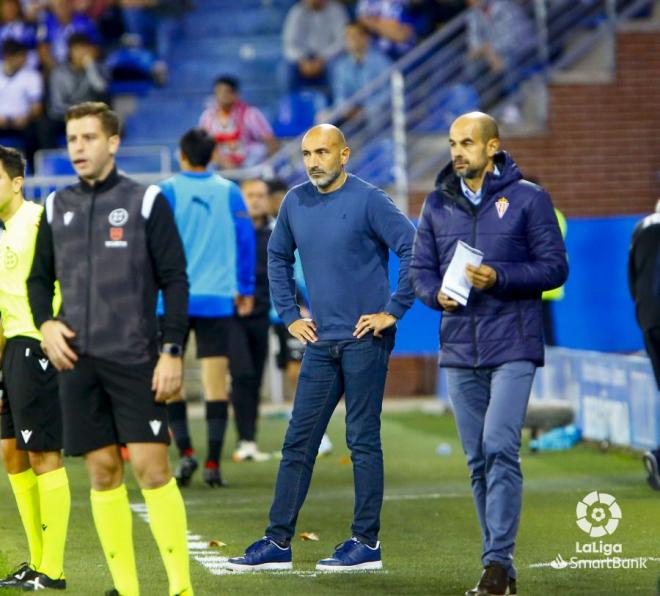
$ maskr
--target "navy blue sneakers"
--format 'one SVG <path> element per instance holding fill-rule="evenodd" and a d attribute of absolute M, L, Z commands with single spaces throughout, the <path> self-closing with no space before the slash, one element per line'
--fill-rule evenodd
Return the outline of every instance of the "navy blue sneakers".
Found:
<path fill-rule="evenodd" d="M 275 541 L 268 537 L 264 537 L 251 545 L 246 549 L 244 556 L 229 559 L 228 564 L 228 568 L 236 571 L 256 571 L 291 570 L 292 566 L 292 550 L 290 546 L 284 548 L 279 546 Z"/>
<path fill-rule="evenodd" d="M 337 546 L 335 551 L 332 557 L 319 561 L 316 566 L 316 570 L 323 571 L 338 572 L 358 570 L 378 570 L 382 569 L 380 541 L 373 548 L 353 537 Z"/>

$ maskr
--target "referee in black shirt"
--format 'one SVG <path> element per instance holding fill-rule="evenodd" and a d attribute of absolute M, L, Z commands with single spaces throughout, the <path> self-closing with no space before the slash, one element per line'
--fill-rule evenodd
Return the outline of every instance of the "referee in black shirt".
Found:
<path fill-rule="evenodd" d="M 186 516 L 183 500 L 170 470 L 166 447 L 169 441 L 165 401 L 180 388 L 182 375 L 181 346 L 187 324 L 188 283 L 183 249 L 171 209 L 157 186 L 146 187 L 116 172 L 115 156 L 120 144 L 118 116 L 104 103 L 88 102 L 71 107 L 66 116 L 66 133 L 69 156 L 80 182 L 51 194 L 47 199 L 37 238 L 35 257 L 28 283 L 29 298 L 35 321 L 43 336 L 43 349 L 59 371 L 65 450 L 70 455 L 84 455 L 91 482 L 91 504 L 96 527 L 114 582 L 113 594 L 130 595 L 139 593 L 132 537 L 132 521 L 118 444 L 127 443 L 135 475 L 146 501 L 151 527 L 167 572 L 171 594 L 192 595 L 186 534 Z M 159 288 L 163 292 L 165 307 L 162 344 L 157 343 L 156 299 Z M 55 319 L 51 307 L 55 280 L 60 284 L 63 307 Z"/>

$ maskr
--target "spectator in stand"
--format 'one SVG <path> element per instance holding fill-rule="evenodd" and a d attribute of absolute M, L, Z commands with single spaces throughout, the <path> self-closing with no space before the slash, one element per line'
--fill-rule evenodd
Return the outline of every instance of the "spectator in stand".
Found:
<path fill-rule="evenodd" d="M 57 138 L 65 134 L 65 118 L 67 111 L 70 107 L 79 103 L 90 101 L 106 101 L 108 84 L 106 75 L 101 65 L 97 62 L 98 54 L 98 47 L 83 33 L 73 33 L 68 39 L 69 54 L 67 62 L 57 65 L 50 74 L 48 89 L 48 98 L 45 117 L 39 122 L 39 143 L 41 148 L 50 148 L 57 147 Z"/>
<path fill-rule="evenodd" d="M 48 74 L 57 64 L 66 62 L 68 54 L 68 38 L 74 33 L 84 33 L 95 43 L 99 43 L 99 34 L 95 24 L 88 16 L 75 12 L 69 0 L 49 0 L 49 10 L 41 15 L 37 31 L 38 52 L 41 63 Z"/>
<path fill-rule="evenodd" d="M 412 48 L 416 42 L 415 20 L 408 7 L 408 0 L 359 0 L 357 7 L 357 18 L 363 25 L 376 39 L 378 48 L 395 61 Z"/>
<path fill-rule="evenodd" d="M 99 31 L 101 48 L 105 51 L 111 50 L 118 46 L 120 40 L 125 31 L 124 17 L 118 0 L 72 0 L 75 11 L 88 17 L 94 21 Z"/>
<path fill-rule="evenodd" d="M 3 60 L 0 70 L 0 134 L 3 138 L 3 145 L 11 144 L 24 150 L 27 158 L 31 160 L 36 149 L 35 121 L 42 113 L 43 81 L 39 72 L 27 64 L 28 58 L 28 50 L 26 46 L 13 39 L 6 39 L 2 45 Z"/>
<path fill-rule="evenodd" d="M 301 0 L 290 9 L 284 24 L 283 37 L 284 55 L 288 63 L 288 84 L 290 89 L 313 87 L 327 89 L 329 68 L 333 60 L 344 49 L 344 29 L 349 19 L 345 8 L 334 0 Z"/>
<path fill-rule="evenodd" d="M 500 94 L 513 92 L 520 79 L 519 67 L 526 61 L 536 57 L 536 36 L 533 22 L 523 8 L 513 0 L 468 0 L 469 10 L 467 21 L 468 27 L 468 52 L 466 69 L 472 85 L 481 79 L 485 83 L 477 88 L 482 99 L 481 104 L 486 106 L 499 99 Z M 515 124 L 521 120 L 520 108 L 515 101 L 509 101 L 503 109 L 500 119 L 504 124 Z"/>
<path fill-rule="evenodd" d="M 191 8 L 191 0 L 120 0 L 125 23 L 128 32 L 137 36 L 142 46 L 153 51 L 156 58 L 156 62 L 153 69 L 154 77 L 159 84 L 164 84 L 168 76 L 167 61 L 173 39 L 180 26 L 184 16 Z"/>
<path fill-rule="evenodd" d="M 237 78 L 230 76 L 221 76 L 215 81 L 214 88 L 215 99 L 201 115 L 199 125 L 215 139 L 217 144 L 214 160 L 215 165 L 221 169 L 232 169 L 257 165 L 277 149 L 277 143 L 270 125 L 263 114 L 259 109 L 244 102 L 240 97 L 240 85 Z"/>
<path fill-rule="evenodd" d="M 9 38 L 19 42 L 31 50 L 36 49 L 36 32 L 34 26 L 30 24 L 25 20 L 19 0 L 0 0 L 0 44 Z"/>
<path fill-rule="evenodd" d="M 346 53 L 338 59 L 333 69 L 332 80 L 332 93 L 335 104 L 340 104 L 345 102 L 355 94 L 388 69 L 390 61 L 383 53 L 371 45 L 370 35 L 364 26 L 359 22 L 349 23 L 346 28 L 345 35 Z M 358 105 L 354 106 L 344 117 L 355 117 L 364 112 L 369 120 L 376 120 L 379 112 L 387 100 L 387 94 L 381 93 L 371 93 Z"/>

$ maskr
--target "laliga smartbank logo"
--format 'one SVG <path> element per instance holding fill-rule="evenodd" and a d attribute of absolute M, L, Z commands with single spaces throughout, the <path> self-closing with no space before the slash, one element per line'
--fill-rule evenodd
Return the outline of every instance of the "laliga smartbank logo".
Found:
<path fill-rule="evenodd" d="M 576 523 L 579 529 L 593 540 L 586 542 L 575 541 L 575 555 L 565 559 L 560 552 L 551 563 L 535 564 L 531 567 L 549 566 L 555 570 L 572 569 L 646 569 L 650 557 L 623 558 L 623 544 L 610 542 L 608 538 L 616 531 L 623 517 L 622 511 L 614 496 L 598 491 L 592 491 L 578 502 L 576 508 Z"/>
<path fill-rule="evenodd" d="M 587 495 L 578 503 L 576 508 L 577 524 L 582 531 L 588 534 L 593 538 L 597 538 L 613 534 L 616 530 L 622 517 L 621 509 L 613 496 L 609 494 L 593 491 Z"/>

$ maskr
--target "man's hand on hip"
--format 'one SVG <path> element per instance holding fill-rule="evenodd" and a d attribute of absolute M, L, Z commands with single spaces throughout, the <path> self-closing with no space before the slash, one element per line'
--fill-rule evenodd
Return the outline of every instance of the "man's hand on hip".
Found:
<path fill-rule="evenodd" d="M 473 265 L 467 265 L 466 270 L 466 275 L 468 279 L 476 289 L 483 290 L 489 289 L 495 285 L 497 278 L 496 270 L 486 265 L 482 264 L 478 267 L 474 267 Z"/>
<path fill-rule="evenodd" d="M 182 383 L 182 357 L 178 356 L 173 356 L 163 353 L 160 356 L 152 377 L 152 390 L 156 392 L 155 402 L 165 402 L 180 391 Z"/>
<path fill-rule="evenodd" d="M 318 338 L 316 331 L 316 324 L 311 318 L 302 318 L 293 322 L 288 328 L 289 333 L 304 344 L 317 342 Z"/>
<path fill-rule="evenodd" d="M 55 368 L 60 371 L 73 369 L 75 364 L 78 360 L 78 356 L 70 347 L 67 340 L 72 339 L 76 334 L 61 321 L 54 320 L 50 320 L 43 323 L 39 329 L 43 337 L 41 344 L 42 349 Z"/>
<path fill-rule="evenodd" d="M 380 337 L 382 331 L 394 325 L 397 320 L 394 316 L 386 312 L 381 312 L 379 313 L 362 315 L 356 324 L 353 336 L 358 338 L 362 338 L 372 330 L 374 337 Z"/>

